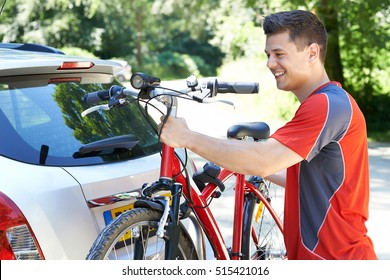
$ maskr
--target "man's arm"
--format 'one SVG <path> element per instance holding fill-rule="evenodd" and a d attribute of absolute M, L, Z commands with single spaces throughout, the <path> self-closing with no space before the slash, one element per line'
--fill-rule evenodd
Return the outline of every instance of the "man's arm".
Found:
<path fill-rule="evenodd" d="M 276 173 L 302 160 L 302 157 L 273 138 L 269 138 L 267 141 L 259 142 L 251 142 L 245 141 L 220 139 L 212 137 L 190 130 L 183 118 L 177 118 L 169 117 L 163 128 L 162 132 L 160 136 L 161 141 L 175 148 L 187 148 L 202 157 L 220 166 L 239 173 L 251 175 L 257 175 L 262 177 L 266 177 Z"/>
<path fill-rule="evenodd" d="M 283 170 L 274 174 L 272 174 L 264 178 L 271 182 L 282 187 L 285 187 L 286 185 L 286 169 L 283 169 Z"/>

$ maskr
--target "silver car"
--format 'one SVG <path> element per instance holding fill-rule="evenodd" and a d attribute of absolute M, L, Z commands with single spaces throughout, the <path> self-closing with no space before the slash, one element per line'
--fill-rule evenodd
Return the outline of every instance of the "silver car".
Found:
<path fill-rule="evenodd" d="M 0 259 L 84 259 L 100 230 L 111 220 L 131 207 L 131 192 L 139 190 L 143 183 L 157 179 L 160 160 L 160 144 L 153 128 L 156 124 L 147 122 L 143 116 L 144 110 L 135 103 L 115 110 L 95 112 L 83 118 L 80 113 L 89 107 L 83 102 L 83 97 L 86 93 L 108 89 L 119 82 L 113 77 L 123 69 L 118 64 L 109 61 L 67 56 L 50 47 L 28 44 L 0 44 L 0 170 Z M 132 141 L 132 145 L 121 145 L 116 143 Z"/>
<path fill-rule="evenodd" d="M 123 60 L 109 60 L 118 63 L 122 66 L 123 69 L 115 74 L 115 77 L 122 83 L 127 82 L 130 80 L 132 73 L 132 68 L 128 62 Z"/>

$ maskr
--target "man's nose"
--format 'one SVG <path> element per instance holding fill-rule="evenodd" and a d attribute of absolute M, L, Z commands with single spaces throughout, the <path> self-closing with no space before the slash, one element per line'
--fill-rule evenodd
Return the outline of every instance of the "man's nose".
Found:
<path fill-rule="evenodd" d="M 277 63 L 274 57 L 273 56 L 269 56 L 267 60 L 267 67 L 270 69 L 274 68 L 277 64 Z"/>

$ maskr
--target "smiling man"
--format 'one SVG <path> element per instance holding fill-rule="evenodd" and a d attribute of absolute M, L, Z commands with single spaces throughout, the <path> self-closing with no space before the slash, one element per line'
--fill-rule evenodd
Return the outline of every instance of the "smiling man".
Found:
<path fill-rule="evenodd" d="M 292 120 L 278 130 L 265 142 L 248 142 L 217 139 L 196 132 L 189 129 L 184 119 L 170 117 L 161 130 L 161 140 L 170 146 L 187 148 L 220 166 L 245 174 L 262 176 L 278 184 L 286 187 L 284 219 L 285 241 L 289 259 L 377 259 L 372 242 L 367 235 L 365 222 L 368 218 L 369 186 L 368 153 L 366 130 L 364 117 L 353 98 L 336 82 L 330 81 L 324 67 L 327 44 L 327 35 L 324 25 L 313 13 L 298 10 L 276 13 L 265 17 L 263 27 L 266 37 L 265 51 L 268 57 L 267 66 L 274 75 L 278 88 L 295 94 L 301 104 Z"/>

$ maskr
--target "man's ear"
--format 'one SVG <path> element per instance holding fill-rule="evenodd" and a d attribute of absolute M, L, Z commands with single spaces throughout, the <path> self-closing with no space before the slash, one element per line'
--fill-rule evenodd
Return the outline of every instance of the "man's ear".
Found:
<path fill-rule="evenodd" d="M 319 59 L 320 51 L 320 46 L 316 43 L 312 43 L 309 47 L 308 52 L 309 50 L 309 61 L 310 63 L 314 63 L 315 61 Z"/>

